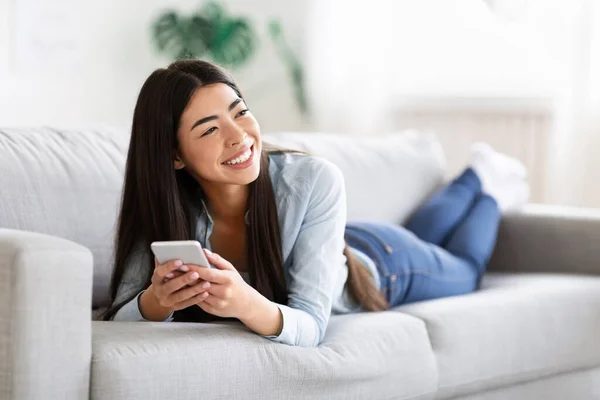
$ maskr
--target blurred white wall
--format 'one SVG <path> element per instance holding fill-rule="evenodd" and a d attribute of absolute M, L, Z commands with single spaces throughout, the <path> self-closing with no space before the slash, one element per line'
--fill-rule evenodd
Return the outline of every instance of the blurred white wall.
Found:
<path fill-rule="evenodd" d="M 426 100 L 437 103 L 446 98 L 449 108 L 458 100 L 467 99 L 495 104 L 504 99 L 519 100 L 552 98 L 563 89 L 563 82 L 568 60 L 558 60 L 551 50 L 565 42 L 559 37 L 559 33 L 570 34 L 557 25 L 550 29 L 539 29 L 539 24 L 530 23 L 526 9 L 520 15 L 521 20 L 505 20 L 493 14 L 483 0 L 374 0 L 368 1 L 329 0 L 313 4 L 310 14 L 313 39 L 309 47 L 311 92 L 317 113 L 316 120 L 319 127 L 326 130 L 339 129 L 368 133 L 390 130 L 391 115 L 404 104 Z M 320 63 L 313 60 L 329 60 Z"/>
<path fill-rule="evenodd" d="M 136 97 L 145 78 L 156 68 L 166 66 L 171 60 L 157 54 L 151 42 L 150 33 L 151 22 L 161 10 L 172 7 L 180 11 L 192 11 L 204 3 L 196 0 L 106 0 L 99 2 L 68 0 L 0 0 L 0 126 L 26 126 L 49 125 L 63 127 L 90 126 L 99 123 L 123 126 L 130 124 Z M 253 110 L 258 116 L 265 130 L 301 129 L 305 126 L 293 101 L 292 90 L 287 74 L 266 34 L 266 20 L 271 17 L 280 18 L 289 43 L 302 55 L 306 3 L 271 0 L 230 0 L 225 3 L 233 14 L 243 14 L 252 18 L 262 44 L 260 51 L 243 71 L 234 74 Z M 44 4 L 50 11 L 43 15 L 44 23 L 34 35 L 51 36 L 46 42 L 62 42 L 62 49 L 45 48 L 32 55 L 22 51 L 28 18 L 18 14 L 24 12 L 36 18 L 40 17 L 36 4 Z"/>
<path fill-rule="evenodd" d="M 458 98 L 511 98 L 552 97 L 564 78 L 568 59 L 560 61 L 539 43 L 551 42 L 559 48 L 569 41 L 561 36 L 566 31 L 560 26 L 540 32 L 530 25 L 502 21 L 491 14 L 483 0 L 306 0 L 292 1 L 270 0 L 227 0 L 229 11 L 248 15 L 254 19 L 263 45 L 249 67 L 234 73 L 265 130 L 312 128 L 348 132 L 371 133 L 394 128 L 389 116 L 400 104 L 423 98 L 449 98 L 449 103 Z M 72 0 L 0 0 L 0 126 L 46 125 L 77 126 L 96 123 L 129 124 L 136 95 L 143 81 L 153 69 L 166 65 L 170 60 L 157 55 L 150 40 L 149 25 L 160 10 L 171 7 L 185 11 L 199 7 L 201 0 L 142 0 L 87 2 Z M 272 16 L 281 17 L 290 43 L 305 63 L 309 93 L 314 116 L 312 125 L 302 121 L 293 102 L 292 89 L 285 71 L 265 33 L 265 21 Z M 64 35 L 73 51 L 43 51 L 37 57 L 21 58 L 22 36 L 20 12 L 36 14 L 35 4 L 48 4 L 53 11 L 49 19 L 56 19 L 40 27 L 40 35 Z M 527 0 L 510 0 L 519 5 Z"/>

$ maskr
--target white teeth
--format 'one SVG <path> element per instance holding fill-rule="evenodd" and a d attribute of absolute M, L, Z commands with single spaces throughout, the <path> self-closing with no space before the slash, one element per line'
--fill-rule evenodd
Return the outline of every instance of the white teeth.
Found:
<path fill-rule="evenodd" d="M 249 159 L 252 153 L 252 150 L 250 149 L 249 148 L 246 152 L 237 158 L 229 161 L 225 162 L 226 165 L 233 165 L 245 162 L 246 161 Z"/>

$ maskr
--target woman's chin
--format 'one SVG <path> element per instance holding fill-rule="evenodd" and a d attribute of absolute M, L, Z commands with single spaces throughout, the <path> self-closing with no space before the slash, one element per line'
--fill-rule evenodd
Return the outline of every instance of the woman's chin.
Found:
<path fill-rule="evenodd" d="M 251 183 L 255 181 L 258 177 L 260 173 L 260 165 L 258 165 L 242 170 L 232 171 L 228 169 L 224 171 L 221 171 L 221 179 L 217 180 L 224 184 L 239 185 L 246 185 Z"/>

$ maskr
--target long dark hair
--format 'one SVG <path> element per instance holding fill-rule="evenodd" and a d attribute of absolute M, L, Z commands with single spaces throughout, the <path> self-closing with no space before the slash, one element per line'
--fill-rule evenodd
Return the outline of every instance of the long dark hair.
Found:
<path fill-rule="evenodd" d="M 149 250 L 151 242 L 170 240 L 195 240 L 197 220 L 203 208 L 195 207 L 203 197 L 199 184 L 187 171 L 174 169 L 173 157 L 179 145 L 177 135 L 181 116 L 196 89 L 206 85 L 221 83 L 228 85 L 243 100 L 241 92 L 233 80 L 224 70 L 213 64 L 197 60 L 180 60 L 163 69 L 156 70 L 148 78 L 141 89 L 135 109 L 126 166 L 122 200 L 115 242 L 114 268 L 111 284 L 111 298 L 114 303 L 128 261 L 135 249 L 141 247 Z M 261 155 L 261 165 L 259 177 L 249 185 L 247 243 L 247 259 L 250 281 L 253 287 L 268 299 L 281 304 L 287 304 L 287 288 L 284 273 L 280 229 L 272 184 L 268 174 L 269 158 L 266 148 Z M 197 307 L 190 307 L 175 313 L 175 320 L 201 321 L 215 319 Z M 144 267 L 145 283 L 138 291 L 149 286 L 154 267 L 153 259 L 149 256 L 149 263 Z M 118 304 L 113 304 L 102 318 L 109 320 L 127 302 L 133 299 L 134 295 Z"/>

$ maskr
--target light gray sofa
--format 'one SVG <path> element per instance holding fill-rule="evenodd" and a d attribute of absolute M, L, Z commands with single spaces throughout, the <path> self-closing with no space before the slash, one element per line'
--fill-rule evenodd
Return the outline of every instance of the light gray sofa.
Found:
<path fill-rule="evenodd" d="M 92 321 L 92 311 L 107 306 L 113 233 L 129 134 L 122 130 L 59 131 L 43 128 L 31 130 L 0 130 L 0 399 L 294 399 L 600 399 L 600 215 L 598 211 L 535 206 L 503 219 L 495 255 L 480 291 L 473 294 L 404 306 L 390 311 L 333 317 L 322 344 L 317 348 L 299 348 L 273 343 L 252 333 L 239 324 L 124 323 Z M 346 179 L 349 218 L 386 220 L 400 223 L 445 179 L 443 155 L 434 137 L 410 133 L 370 139 L 318 134 L 283 134 L 270 138 L 280 144 L 301 148 L 330 159 L 341 167 Z"/>

